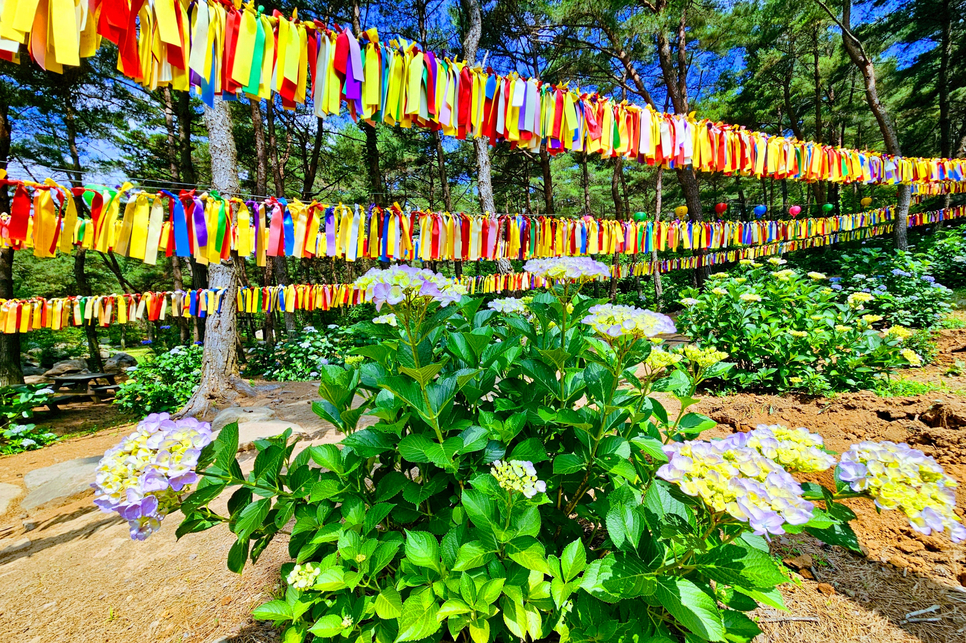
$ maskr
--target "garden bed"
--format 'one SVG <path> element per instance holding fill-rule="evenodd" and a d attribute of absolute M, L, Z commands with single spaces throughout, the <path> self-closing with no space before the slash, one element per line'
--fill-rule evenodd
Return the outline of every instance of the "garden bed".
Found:
<path fill-rule="evenodd" d="M 277 539 L 258 562 L 239 576 L 226 570 L 224 560 L 234 538 L 225 530 L 212 530 L 176 541 L 173 528 L 178 518 L 145 543 L 130 542 L 123 520 L 97 512 L 88 497 L 25 519 L 16 506 L 0 518 L 0 618 L 4 623 L 1 641 L 126 641 L 135 636 L 158 641 L 212 642 L 226 636 L 237 642 L 272 641 L 275 634 L 251 620 L 250 611 L 279 590 L 278 567 L 287 560 L 284 538 Z M 966 632 L 966 547 L 950 545 L 948 538 L 916 535 L 899 512 L 876 513 L 870 502 L 851 502 L 859 518 L 852 523 L 868 556 L 864 558 L 801 536 L 775 538 L 774 552 L 789 559 L 811 556 L 811 565 L 792 574 L 801 581 L 781 588 L 790 609 L 786 614 L 760 608 L 761 642 L 825 643 L 829 641 L 938 642 L 961 640 Z M 826 398 L 742 394 L 723 397 L 704 397 L 697 410 L 719 421 L 718 434 L 750 428 L 761 422 L 805 426 L 823 435 L 830 448 L 839 450 L 862 439 L 907 441 L 937 458 L 954 478 L 966 481 L 966 396 L 937 392 L 911 397 L 879 397 L 869 391 Z M 27 471 L 68 459 L 101 454 L 129 429 L 125 426 L 0 460 L 0 482 L 18 485 Z M 313 383 L 295 382 L 265 388 L 248 405 L 272 405 L 283 420 L 307 423 L 312 414 L 307 402 L 315 397 Z M 966 332 L 942 331 L 938 366 L 901 373 L 914 381 L 945 380 L 952 391 L 965 388 L 961 379 L 941 375 L 944 365 L 952 362 Z M 905 614 L 935 605 L 940 608 L 923 616 L 940 621 L 904 622 Z M 959 492 L 959 506 L 966 506 L 966 494 Z"/>

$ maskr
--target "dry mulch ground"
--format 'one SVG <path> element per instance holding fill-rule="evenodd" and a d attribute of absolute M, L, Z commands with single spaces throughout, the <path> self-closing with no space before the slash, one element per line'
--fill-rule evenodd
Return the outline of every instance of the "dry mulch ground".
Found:
<path fill-rule="evenodd" d="M 15 504 L 0 520 L 0 642 L 43 643 L 50 641 L 112 641 L 209 642 L 225 637 L 237 643 L 277 641 L 275 632 L 252 622 L 249 611 L 279 590 L 278 567 L 288 559 L 284 540 L 278 540 L 241 577 L 226 570 L 225 559 L 233 538 L 224 528 L 174 540 L 177 515 L 146 543 L 131 542 L 124 522 L 95 510 L 87 497 L 27 519 Z M 912 532 L 899 512 L 876 513 L 870 502 L 850 501 L 859 518 L 854 525 L 867 557 L 823 545 L 808 536 L 775 538 L 775 553 L 788 560 L 794 581 L 782 589 L 790 612 L 761 609 L 757 615 L 764 633 L 757 643 L 966 642 L 966 546 L 953 546 L 945 536 L 927 538 Z M 750 429 L 760 422 L 810 427 L 824 436 L 830 448 L 840 451 L 862 439 L 906 441 L 936 457 L 956 479 L 966 482 L 966 396 L 942 392 L 906 398 L 880 398 L 870 393 L 856 393 L 830 399 L 749 395 L 704 398 L 697 409 L 719 421 L 718 433 Z M 25 472 L 65 460 L 99 454 L 118 441 L 126 426 L 72 439 L 38 451 L 0 459 L 0 482 L 19 484 Z M 313 383 L 286 383 L 270 389 L 245 405 L 273 405 L 279 417 L 314 431 L 313 440 L 330 441 L 338 437 L 313 415 L 308 402 L 318 397 Z M 951 392 L 966 389 L 966 379 L 943 375 L 948 365 L 966 357 L 966 331 L 944 331 L 938 365 L 904 374 L 922 381 L 946 381 Z M 905 622 L 906 613 L 939 606 L 921 617 L 938 621 Z M 966 507 L 966 493 L 960 492 L 960 506 Z"/>

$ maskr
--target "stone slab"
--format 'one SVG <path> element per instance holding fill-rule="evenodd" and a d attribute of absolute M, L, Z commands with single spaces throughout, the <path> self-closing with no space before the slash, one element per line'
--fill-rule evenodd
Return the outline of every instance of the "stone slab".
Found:
<path fill-rule="evenodd" d="M 310 433 L 296 423 L 280 420 L 265 420 L 263 421 L 252 421 L 239 423 L 239 451 L 244 451 L 254 449 L 254 442 L 257 440 L 276 436 L 284 432 L 286 429 L 291 428 L 293 435 L 305 435 Z"/>
<path fill-rule="evenodd" d="M 3 515 L 9 508 L 12 502 L 24 492 L 21 487 L 16 485 L 5 483 L 0 483 L 0 515 Z"/>
<path fill-rule="evenodd" d="M 45 508 L 62 505 L 74 498 L 92 492 L 91 485 L 94 481 L 96 467 L 102 456 L 98 455 L 64 462 L 31 471 L 24 476 L 24 485 L 27 490 L 27 495 L 21 502 L 21 508 L 29 514 Z"/>

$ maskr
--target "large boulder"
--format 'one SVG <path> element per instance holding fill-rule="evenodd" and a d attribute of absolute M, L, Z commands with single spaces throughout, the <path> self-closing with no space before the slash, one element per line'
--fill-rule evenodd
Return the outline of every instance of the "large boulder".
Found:
<path fill-rule="evenodd" d="M 36 376 L 45 374 L 45 370 L 37 366 L 27 364 L 22 367 L 22 372 L 24 376 Z"/>
<path fill-rule="evenodd" d="M 50 377 L 78 373 L 85 373 L 89 372 L 86 361 L 78 359 L 66 360 L 55 363 L 52 368 L 44 373 L 45 376 Z"/>
<path fill-rule="evenodd" d="M 108 359 L 104 364 L 104 372 L 119 373 L 130 367 L 137 365 L 137 360 L 132 356 L 124 352 L 117 352 Z"/>
<path fill-rule="evenodd" d="M 91 484 L 94 480 L 96 467 L 102 456 L 92 456 L 63 462 L 26 473 L 23 479 L 27 494 L 21 502 L 21 508 L 30 515 L 42 509 L 64 504 L 79 496 L 91 494 Z"/>

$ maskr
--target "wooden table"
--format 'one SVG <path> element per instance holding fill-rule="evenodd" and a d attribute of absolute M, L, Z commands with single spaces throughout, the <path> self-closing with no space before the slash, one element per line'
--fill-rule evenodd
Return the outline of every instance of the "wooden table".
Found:
<path fill-rule="evenodd" d="M 116 383 L 116 374 L 110 373 L 85 373 L 81 374 L 69 374 L 53 377 L 55 392 L 65 389 L 66 394 L 55 397 L 48 402 L 48 406 L 53 409 L 58 405 L 92 398 L 98 402 L 103 402 L 106 398 L 111 397 L 118 387 Z"/>

